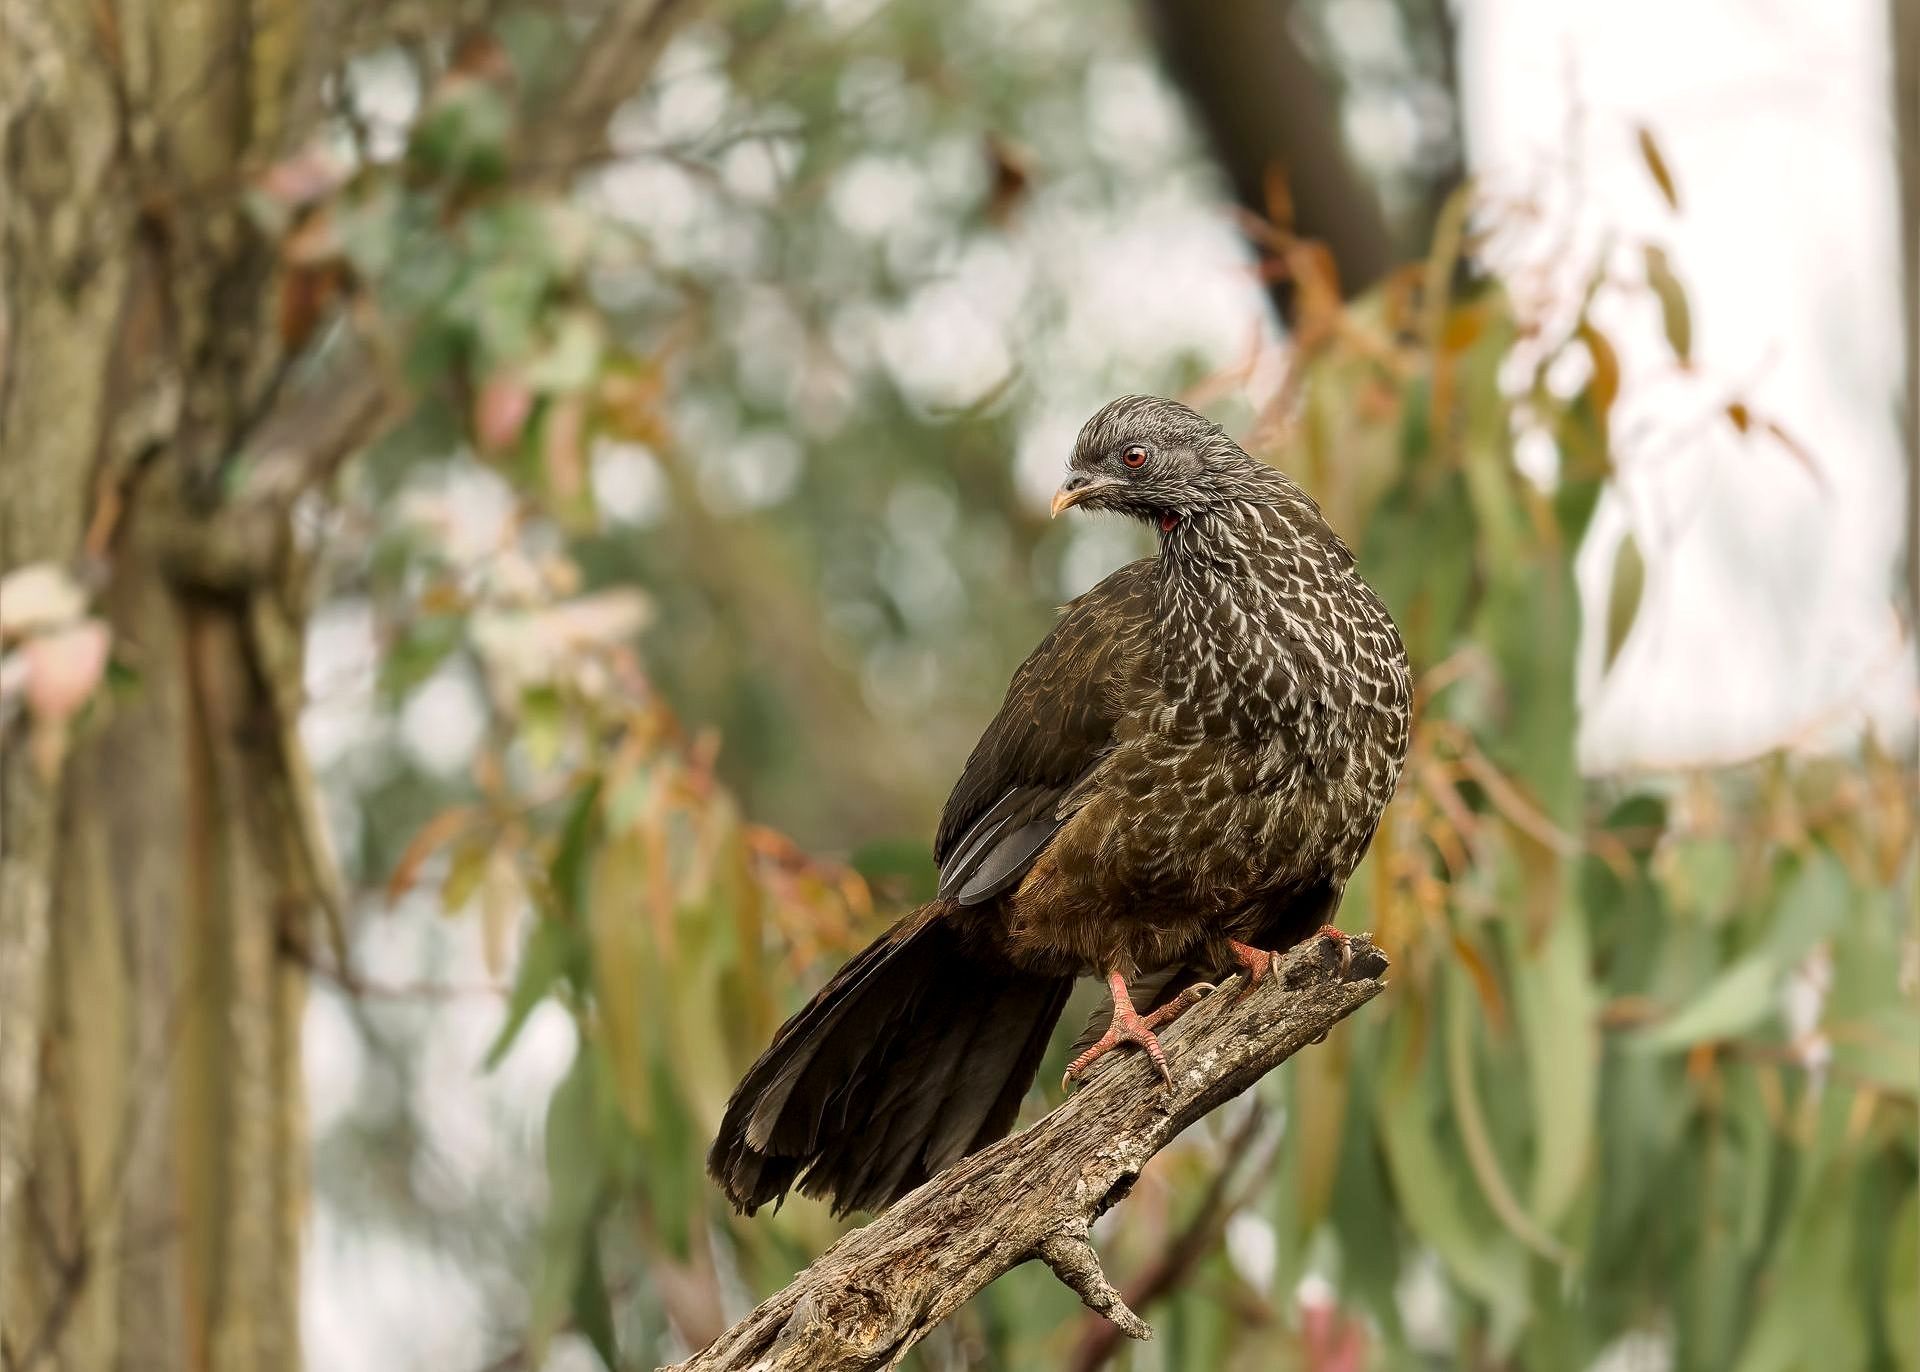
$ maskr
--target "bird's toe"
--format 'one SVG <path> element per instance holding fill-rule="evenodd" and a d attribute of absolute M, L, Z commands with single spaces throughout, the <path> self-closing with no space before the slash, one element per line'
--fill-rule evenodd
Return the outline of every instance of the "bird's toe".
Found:
<path fill-rule="evenodd" d="M 1094 1062 L 1124 1044 L 1131 1044 L 1145 1051 L 1165 1084 L 1172 1086 L 1171 1072 L 1164 1051 L 1152 1029 L 1152 1016 L 1142 1017 L 1128 1008 L 1116 1012 L 1112 1024 L 1098 1040 L 1069 1065 L 1062 1079 L 1062 1090 L 1070 1089 L 1072 1083 L 1083 1078 Z"/>
<path fill-rule="evenodd" d="M 1354 954 L 1353 941 L 1346 933 L 1335 926 L 1329 924 L 1321 927 L 1317 932 L 1317 937 L 1327 941 L 1334 950 L 1339 976 L 1344 980 L 1348 976 L 1353 964 Z"/>
<path fill-rule="evenodd" d="M 1272 952 L 1235 941 L 1230 941 L 1228 946 L 1245 979 L 1236 999 L 1243 999 L 1254 991 L 1269 975 L 1277 957 Z"/>

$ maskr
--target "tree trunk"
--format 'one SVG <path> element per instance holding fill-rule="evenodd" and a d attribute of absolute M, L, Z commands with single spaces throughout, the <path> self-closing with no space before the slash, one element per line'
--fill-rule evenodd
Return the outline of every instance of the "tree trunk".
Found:
<path fill-rule="evenodd" d="M 466 0 L 0 0 L 0 575 L 39 563 L 67 571 L 108 626 L 123 688 L 96 693 L 62 760 L 28 748 L 0 713 L 0 1366 L 3 1370 L 270 1372 L 299 1367 L 298 1264 L 306 1181 L 299 1039 L 309 942 L 317 925 L 344 957 L 338 897 L 297 732 L 306 601 L 290 509 L 383 425 L 392 407 L 373 352 L 358 336 L 294 355 L 304 341 L 346 332 L 297 325 L 278 245 L 248 213 L 256 192 L 294 201 L 317 165 L 293 160 L 322 127 L 322 93 L 346 56 L 407 34 L 453 38 Z M 527 186 L 600 145 L 608 116 L 644 79 L 700 0 L 610 0 L 569 11 L 582 24 L 576 66 L 526 131 Z"/>
<path fill-rule="evenodd" d="M 1325 246 L 1332 258 L 1343 297 L 1358 297 L 1406 259 L 1426 253 L 1434 221 L 1464 175 L 1458 160 L 1436 171 L 1405 224 L 1391 225 L 1380 192 L 1350 157 L 1342 128 L 1341 99 L 1298 40 L 1299 7 L 1291 0 L 1147 0 L 1145 11 L 1169 74 L 1184 91 L 1240 206 L 1262 219 L 1271 215 L 1270 182 L 1277 175 L 1286 187 L 1291 231 Z M 1458 109 L 1451 12 L 1445 0 L 1419 6 L 1439 61 L 1435 78 L 1445 84 Z M 1280 276 L 1269 293 L 1282 323 L 1293 325 L 1295 284 Z"/>
<path fill-rule="evenodd" d="M 1902 276 L 1901 327 L 1905 345 L 1901 426 L 1907 464 L 1905 598 L 1914 643 L 1920 646 L 1920 0 L 1890 0 L 1889 13 L 1893 52 L 1892 88 Z"/>
<path fill-rule="evenodd" d="M 0 0 L 0 572 L 51 562 L 92 592 L 130 686 L 96 695 L 63 763 L 51 772 L 10 734 L 0 765 L 0 1323 L 6 1369 L 267 1369 L 298 1367 L 298 1258 L 305 1157 L 298 1048 L 304 981 L 280 945 L 302 938 L 314 904 L 312 853 L 288 779 L 300 775 L 286 708 L 298 698 L 297 627 L 274 637 L 297 601 L 283 506 L 271 512 L 262 559 L 227 586 L 207 576 L 202 552 L 217 548 L 230 458 L 272 390 L 282 357 L 269 318 L 275 255 L 242 213 L 239 190 L 313 122 L 306 5 L 289 0 L 131 0 L 98 4 Z"/>

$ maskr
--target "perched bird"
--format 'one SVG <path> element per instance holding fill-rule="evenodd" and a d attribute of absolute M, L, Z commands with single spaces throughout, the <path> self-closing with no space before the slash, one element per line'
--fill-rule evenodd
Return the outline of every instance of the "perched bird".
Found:
<path fill-rule="evenodd" d="M 1411 681 L 1403 645 L 1389 615 L 1316 505 L 1288 476 L 1255 460 L 1210 420 L 1169 399 L 1127 396 L 1104 407 L 1081 430 L 1052 513 L 1076 506 L 1139 518 L 1159 531 L 1160 555 L 1127 564 L 1073 602 L 1021 667 L 947 802 L 935 842 L 939 894 L 856 955 L 777 1035 L 731 1096 L 707 1166 L 734 1204 L 749 1213 L 795 1186 L 844 1210 L 881 1207 L 1009 1130 L 1076 977 L 1104 976 L 1113 1003 L 1068 1077 L 1122 1043 L 1143 1048 L 1165 1077 L 1167 1060 L 1154 1032 L 1189 1005 L 1213 975 L 1245 969 L 1249 988 L 1268 972 L 1273 954 L 1319 931 L 1341 937 L 1328 923 L 1395 787 L 1408 747 Z"/>

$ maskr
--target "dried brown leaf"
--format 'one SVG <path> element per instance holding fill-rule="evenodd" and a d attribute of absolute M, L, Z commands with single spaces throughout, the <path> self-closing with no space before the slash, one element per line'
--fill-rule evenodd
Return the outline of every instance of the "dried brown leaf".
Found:
<path fill-rule="evenodd" d="M 431 855 L 456 837 L 475 817 L 476 811 L 471 806 L 454 806 L 440 813 L 422 825 L 402 853 L 388 881 L 385 894 L 390 903 L 405 895 L 417 881 L 421 867 Z"/>
<path fill-rule="evenodd" d="M 1650 128 L 1641 124 L 1636 130 L 1637 143 L 1644 164 L 1669 207 L 1677 211 L 1680 207 L 1676 184 L 1669 165 Z"/>
<path fill-rule="evenodd" d="M 1777 421 L 1769 419 L 1763 422 L 1762 426 L 1768 434 L 1786 450 L 1790 456 L 1804 468 L 1818 485 L 1825 489 L 1828 484 L 1824 473 L 1809 449 L 1790 433 Z"/>
<path fill-rule="evenodd" d="M 1684 287 L 1675 273 L 1664 249 L 1649 243 L 1644 249 L 1647 282 L 1658 298 L 1662 314 L 1663 330 L 1677 358 L 1685 365 L 1691 365 L 1692 332 L 1690 307 Z"/>
<path fill-rule="evenodd" d="M 1589 387 L 1595 409 L 1604 418 L 1609 416 L 1620 392 L 1621 372 L 1618 354 L 1604 334 L 1584 320 L 1576 332 L 1590 357 L 1593 369 Z"/>

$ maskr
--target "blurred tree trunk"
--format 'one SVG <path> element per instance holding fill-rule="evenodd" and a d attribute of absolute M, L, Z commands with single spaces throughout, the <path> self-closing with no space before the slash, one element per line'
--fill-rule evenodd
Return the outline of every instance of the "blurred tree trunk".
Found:
<path fill-rule="evenodd" d="M 7 1372 L 271 1372 L 299 1367 L 299 1255 L 307 1185 L 300 1052 L 305 970 L 317 928 L 342 952 L 332 873 L 297 732 L 306 607 L 291 507 L 379 429 L 390 406 L 370 349 L 284 309 L 303 285 L 246 207 L 278 170 L 273 196 L 325 169 L 303 151 L 323 122 L 322 90 L 344 56 L 407 34 L 449 38 L 468 7 L 456 0 L 390 6 L 346 0 L 0 0 L 0 574 L 38 563 L 64 569 L 90 593 L 130 684 L 96 696 L 61 765 L 31 755 L 14 727 L 0 756 L 0 1365 Z M 640 83 L 695 0 L 607 4 L 527 151 L 532 168 L 569 165 L 598 144 L 610 111 Z"/>
<path fill-rule="evenodd" d="M 318 14 L 303 0 L 138 0 L 96 5 L 9 0 L 0 29 L 0 138 L 4 138 L 4 381 L 0 381 L 0 566 L 53 562 L 91 588 L 134 685 L 95 711 L 56 777 L 16 745 L 0 760 L 4 925 L 0 930 L 1 1311 L 7 1368 L 280 1369 L 299 1365 L 297 1302 L 305 1153 L 299 1049 L 304 977 L 280 945 L 302 939 L 314 903 L 308 847 L 289 800 L 291 722 L 281 710 L 299 699 L 297 633 L 268 650 L 275 603 L 296 604 L 283 508 L 260 551 L 212 576 L 230 459 L 274 389 L 283 358 L 270 319 L 276 255 L 241 212 L 239 189 L 314 124 L 318 69 L 300 59 Z"/>
<path fill-rule="evenodd" d="M 1889 0 L 1893 55 L 1894 124 L 1903 280 L 1901 299 L 1905 355 L 1901 423 L 1908 468 L 1905 577 L 1908 612 L 1916 643 L 1920 645 L 1920 0 Z"/>
<path fill-rule="evenodd" d="M 1342 134 L 1340 96 L 1297 38 L 1301 7 L 1292 0 L 1149 0 L 1147 11 L 1165 63 L 1193 107 L 1238 202 L 1258 217 L 1270 216 L 1269 178 L 1280 175 L 1288 191 L 1294 232 L 1324 244 L 1335 259 L 1342 293 L 1351 299 L 1378 282 L 1402 260 L 1425 253 L 1436 216 L 1463 173 L 1458 161 L 1436 173 L 1408 223 L 1390 224 L 1378 187 L 1353 162 Z M 1420 4 L 1422 23 L 1431 28 L 1440 70 L 1433 74 L 1459 107 L 1448 0 Z M 1282 279 L 1271 288 L 1275 308 L 1284 322 L 1292 322 L 1292 286 Z M 1461 146 L 1456 129 L 1451 146 Z"/>

